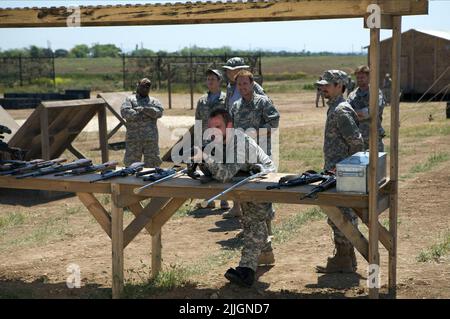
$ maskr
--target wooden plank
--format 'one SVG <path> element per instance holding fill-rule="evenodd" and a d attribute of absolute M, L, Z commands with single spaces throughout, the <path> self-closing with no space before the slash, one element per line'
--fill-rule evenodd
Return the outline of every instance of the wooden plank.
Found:
<path fill-rule="evenodd" d="M 400 67 L 401 57 L 401 16 L 394 16 L 393 21 L 392 50 L 392 69 L 391 73 L 392 77 L 391 106 L 391 118 L 390 141 L 390 173 L 391 189 L 390 196 L 389 219 L 389 231 L 392 238 L 392 246 L 389 252 L 388 265 L 389 269 L 388 274 L 388 284 L 390 296 L 396 297 L 397 265 L 397 230 L 398 208 L 398 174 L 399 130 L 400 123 L 399 121 L 400 87 L 401 71 Z"/>
<path fill-rule="evenodd" d="M 368 5 L 374 0 L 324 0 L 290 1 L 261 0 L 255 1 L 223 2 L 219 1 L 212 3 L 179 3 L 163 5 L 140 5 L 80 7 L 80 26 L 102 26 L 143 25 L 188 24 L 211 23 L 229 23 L 267 21 L 283 21 L 317 19 L 348 18 L 365 17 Z M 58 8 L 48 8 L 0 9 L 0 27 L 6 28 L 19 27 L 67 27 L 74 12 L 63 7 Z M 379 0 L 375 2 L 380 6 L 382 14 L 399 15 L 428 14 L 428 0 Z"/>
<path fill-rule="evenodd" d="M 105 232 L 111 239 L 111 217 L 109 214 L 92 194 L 79 192 L 77 195 L 79 199 L 89 211 L 97 221 Z"/>
<path fill-rule="evenodd" d="M 119 299 L 123 291 L 124 283 L 124 258 L 123 235 L 123 208 L 116 206 L 117 199 L 120 195 L 120 188 L 119 184 L 111 184 L 112 200 L 111 206 L 112 210 L 112 271 L 112 297 L 115 299 Z"/>
<path fill-rule="evenodd" d="M 361 254 L 368 261 L 369 252 L 368 247 L 369 245 L 367 240 L 364 236 L 347 218 L 337 207 L 328 206 L 324 206 L 320 205 L 321 208 L 338 228 L 354 246 Z"/>
<path fill-rule="evenodd" d="M 107 137 L 107 141 L 108 140 L 117 133 L 117 132 L 124 124 L 120 122 L 121 123 L 119 123 L 108 133 L 106 139 Z"/>
<path fill-rule="evenodd" d="M 85 155 L 80 152 L 82 151 L 80 151 L 71 144 L 70 143 L 67 147 L 68 152 L 69 151 L 75 156 L 79 159 L 85 159 L 86 157 Z"/>
<path fill-rule="evenodd" d="M 153 217 L 152 221 L 151 230 L 151 235 L 153 236 L 157 234 L 165 223 L 169 220 L 172 215 L 176 212 L 179 207 L 183 205 L 186 200 L 186 198 L 172 198 L 167 204 L 157 215 Z"/>
<path fill-rule="evenodd" d="M 104 163 L 108 161 L 109 161 L 108 142 L 107 137 L 107 123 L 106 110 L 104 105 L 103 107 L 99 107 L 98 112 L 98 119 L 99 135 L 99 139 L 101 154 L 103 164 Z"/>
<path fill-rule="evenodd" d="M 160 212 L 165 205 L 169 202 L 170 198 L 153 198 L 150 202 L 136 217 L 126 228 L 124 232 L 124 249 L 137 235 L 151 220 L 154 216 Z"/>
<path fill-rule="evenodd" d="M 370 122 L 369 145 L 369 233 L 369 254 L 368 259 L 370 267 L 379 267 L 379 257 L 378 242 L 379 232 L 378 225 L 379 225 L 377 208 L 378 204 L 378 187 L 377 176 L 378 154 L 378 117 L 379 77 L 380 55 L 380 29 L 371 29 L 370 32 L 370 102 Z M 379 294 L 378 287 L 369 287 L 369 298 L 378 298 Z"/>
<path fill-rule="evenodd" d="M 41 139 L 41 158 L 45 160 L 50 160 L 50 149 L 49 130 L 48 111 L 45 107 L 39 106 L 40 112 L 40 133 Z"/>
<path fill-rule="evenodd" d="M 162 259 L 162 252 L 161 233 L 161 229 L 159 229 L 156 233 L 152 235 L 152 264 L 151 275 L 153 279 L 157 276 L 161 269 Z"/>

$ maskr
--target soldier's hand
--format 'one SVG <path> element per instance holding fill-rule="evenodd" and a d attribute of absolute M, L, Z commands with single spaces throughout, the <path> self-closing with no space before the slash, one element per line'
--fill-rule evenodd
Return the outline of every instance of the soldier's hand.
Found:
<path fill-rule="evenodd" d="M 134 110 L 139 113 L 143 111 L 145 109 L 143 107 L 139 106 L 137 107 L 135 107 Z"/>
<path fill-rule="evenodd" d="M 262 166 L 264 165 L 258 164 L 253 164 L 252 166 L 251 164 L 250 171 L 254 174 L 259 173 L 265 171 L 264 167 Z"/>
<path fill-rule="evenodd" d="M 291 180 L 301 177 L 303 175 L 287 175 L 283 177 L 282 176 L 279 180 L 279 183 L 286 183 Z"/>
<path fill-rule="evenodd" d="M 192 149 L 191 154 L 191 160 L 194 162 L 198 163 L 203 161 L 204 155 L 204 154 L 200 147 L 196 146 L 195 145 Z"/>

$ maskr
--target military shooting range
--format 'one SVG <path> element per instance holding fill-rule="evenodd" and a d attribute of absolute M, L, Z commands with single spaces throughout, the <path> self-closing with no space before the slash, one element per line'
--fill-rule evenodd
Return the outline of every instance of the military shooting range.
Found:
<path fill-rule="evenodd" d="M 450 299 L 450 22 L 441 15 L 450 12 L 450 2 L 421 0 L 272 0 L 175 2 L 167 1 L 136 1 L 130 4 L 104 0 L 55 5 L 49 1 L 6 1 L 0 5 L 0 163 L 0 298 L 187 299 Z M 39 31 L 40 42 L 33 42 Z"/>

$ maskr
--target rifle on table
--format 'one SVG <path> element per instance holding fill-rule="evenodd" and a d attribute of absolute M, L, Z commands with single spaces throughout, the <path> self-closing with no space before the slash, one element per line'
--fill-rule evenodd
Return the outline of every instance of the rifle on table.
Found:
<path fill-rule="evenodd" d="M 0 160 L 0 173 L 6 171 L 10 171 L 10 170 L 18 168 L 23 167 L 31 163 L 36 163 L 45 161 L 42 159 L 36 159 L 31 161 L 13 160 Z"/>
<path fill-rule="evenodd" d="M 280 189 L 283 187 L 292 187 L 306 185 L 316 182 L 321 181 L 323 181 L 327 179 L 326 175 L 317 172 L 312 170 L 308 170 L 297 177 L 291 179 L 283 180 L 283 178 L 280 179 L 277 185 L 271 185 L 266 187 L 267 190 L 276 189 Z"/>
<path fill-rule="evenodd" d="M 0 176 L 3 175 L 19 175 L 51 166 L 58 164 L 59 164 L 66 161 L 66 159 L 60 158 L 56 159 L 50 160 L 49 161 L 45 161 L 41 159 L 33 160 L 29 162 L 28 162 L 23 166 L 4 171 L 0 171 Z"/>
<path fill-rule="evenodd" d="M 75 176 L 80 175 L 97 172 L 101 172 L 101 174 L 104 174 L 111 171 L 111 170 L 115 170 L 116 167 L 118 163 L 117 161 L 111 161 L 101 164 L 93 165 L 85 167 L 76 168 L 68 172 L 61 172 L 54 175 L 57 176 Z"/>
<path fill-rule="evenodd" d="M 301 197 L 300 200 L 302 200 L 306 198 L 310 198 L 314 199 L 317 198 L 317 193 L 327 190 L 336 186 L 336 177 L 332 172 L 328 172 L 327 171 L 328 175 L 324 174 L 323 176 L 327 178 L 326 179 L 316 186 L 307 194 Z"/>
<path fill-rule="evenodd" d="M 254 179 L 267 175 L 269 173 L 266 171 L 260 171 L 262 172 L 255 173 L 236 183 L 231 186 L 223 191 L 207 200 L 202 201 L 201 206 L 203 208 L 207 208 L 210 203 L 224 195 L 234 189 Z"/>
<path fill-rule="evenodd" d="M 133 163 L 129 166 L 125 168 L 119 170 L 106 173 L 102 174 L 97 178 L 93 180 L 90 181 L 90 183 L 94 183 L 95 182 L 109 179 L 117 177 L 124 177 L 135 174 L 136 173 L 142 170 L 145 164 L 141 162 L 136 162 L 134 163 Z"/>
<path fill-rule="evenodd" d="M 164 182 L 164 181 L 178 177 L 187 173 L 188 169 L 186 167 L 185 169 L 179 170 L 173 169 L 165 175 L 167 176 L 162 177 L 159 179 L 155 180 L 150 183 L 143 186 L 134 190 L 135 195 L 136 194 L 139 194 L 145 189 L 157 184 Z"/>
<path fill-rule="evenodd" d="M 31 172 L 19 175 L 16 176 L 17 179 L 21 179 L 29 177 L 37 177 L 66 171 L 75 169 L 92 165 L 92 161 L 88 159 L 80 159 L 70 163 L 62 165 L 60 164 L 55 164 L 48 167 L 40 168 L 35 171 L 31 171 Z"/>
<path fill-rule="evenodd" d="M 0 152 L 5 152 L 11 154 L 11 156 L 15 159 L 22 160 L 24 159 L 27 152 L 26 150 L 23 150 L 19 148 L 13 147 L 9 147 L 9 145 L 3 141 L 4 136 L 0 135 Z M 11 130 L 7 127 L 2 125 L 0 125 L 0 134 L 6 133 L 11 135 Z"/>

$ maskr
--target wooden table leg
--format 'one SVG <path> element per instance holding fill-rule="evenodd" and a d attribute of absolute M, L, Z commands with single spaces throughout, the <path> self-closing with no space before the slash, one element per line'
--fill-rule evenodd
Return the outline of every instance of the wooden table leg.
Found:
<path fill-rule="evenodd" d="M 117 198 L 120 193 L 119 184 L 111 184 L 112 194 L 112 202 L 111 206 L 112 210 L 111 212 L 112 218 L 112 229 L 111 233 L 112 241 L 112 295 L 113 299 L 119 299 L 123 291 L 124 283 L 124 258 L 123 235 L 123 209 L 117 205 Z"/>
<path fill-rule="evenodd" d="M 161 260 L 162 250 L 161 233 L 161 229 L 159 229 L 159 231 L 153 235 L 152 236 L 152 273 L 151 275 L 153 279 L 157 276 L 161 269 L 161 264 L 162 264 Z"/>

